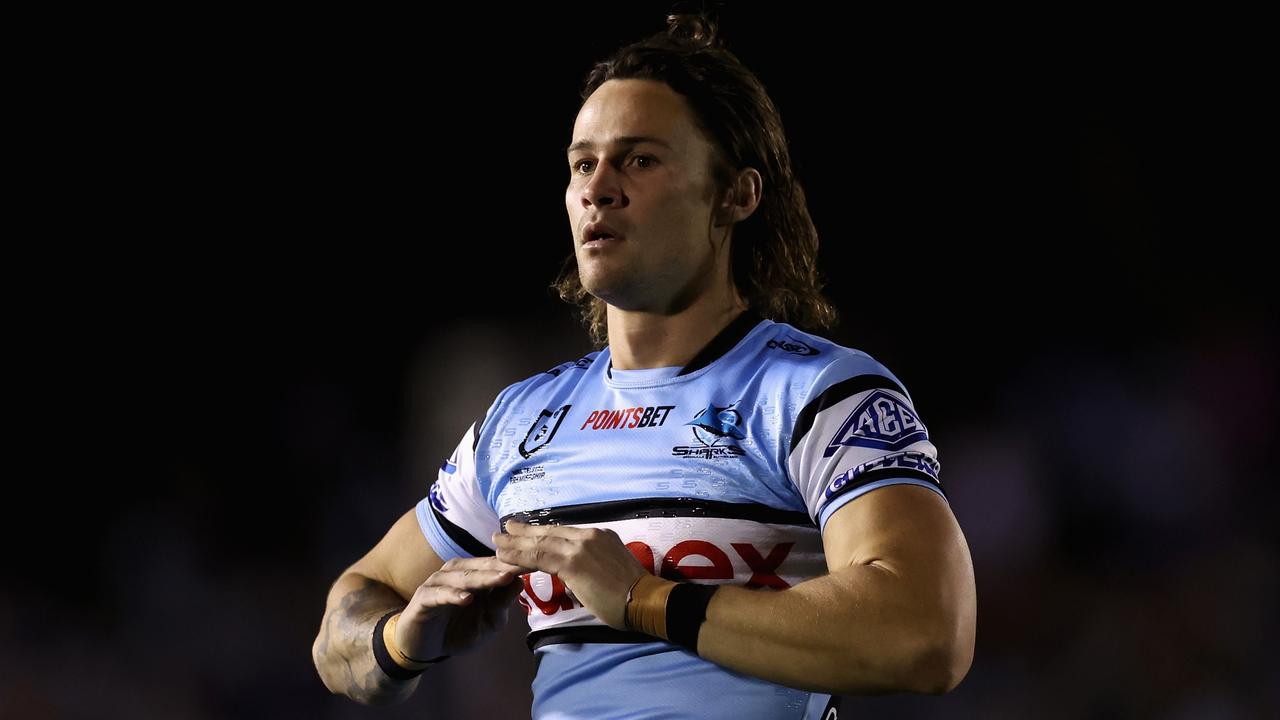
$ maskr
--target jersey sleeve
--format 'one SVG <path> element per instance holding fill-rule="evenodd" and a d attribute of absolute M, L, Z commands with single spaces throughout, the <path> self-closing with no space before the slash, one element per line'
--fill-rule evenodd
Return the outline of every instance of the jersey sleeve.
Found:
<path fill-rule="evenodd" d="M 904 386 L 884 366 L 863 353 L 837 359 L 817 377 L 794 425 L 787 461 L 787 471 L 800 492 L 812 519 L 822 531 L 829 517 L 843 505 L 875 489 L 893 484 L 913 484 L 928 488 L 947 498 L 939 480 L 940 463 L 927 429 Z"/>
<path fill-rule="evenodd" d="M 493 556 L 496 552 L 489 542 L 491 534 L 500 529 L 499 519 L 482 491 L 477 471 L 476 450 L 483 420 L 475 422 L 464 436 L 451 456 L 442 465 L 426 496 L 416 504 L 416 516 L 423 533 L 439 557 L 445 561 L 461 557 Z"/>

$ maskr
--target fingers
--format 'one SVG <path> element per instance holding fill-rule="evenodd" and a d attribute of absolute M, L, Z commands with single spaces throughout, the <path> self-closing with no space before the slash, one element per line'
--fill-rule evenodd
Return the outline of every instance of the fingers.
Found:
<path fill-rule="evenodd" d="M 549 532 L 551 528 L 537 528 L 538 533 L 527 532 L 528 525 L 525 531 L 517 530 L 516 534 L 505 535 L 495 532 L 492 537 L 496 547 L 496 556 L 507 563 L 551 573 L 561 573 L 565 559 L 573 554 L 577 545 L 576 540 Z M 553 528 L 557 530 L 570 530 L 581 533 L 579 528 Z"/>
<path fill-rule="evenodd" d="M 510 518 L 505 524 L 507 533 L 517 536 L 532 536 L 545 535 L 572 538 L 580 538 L 589 536 L 595 528 L 582 528 L 569 525 L 531 525 Z"/>
<path fill-rule="evenodd" d="M 447 561 L 441 569 L 428 578 L 425 584 L 463 590 L 497 587 L 506 585 L 519 575 L 521 568 L 501 561 L 494 557 L 484 558 L 459 558 Z"/>
<path fill-rule="evenodd" d="M 477 592 L 512 586 L 522 587 L 521 574 L 527 571 L 523 568 L 503 562 L 495 557 L 457 558 L 447 561 L 442 568 L 431 575 L 416 591 L 409 607 L 425 609 L 442 605 L 464 606 L 470 603 Z"/>
<path fill-rule="evenodd" d="M 502 602 L 507 603 L 515 600 L 515 599 L 524 588 L 524 583 L 522 579 L 518 579 L 506 586 L 498 588 L 492 591 L 498 598 Z"/>

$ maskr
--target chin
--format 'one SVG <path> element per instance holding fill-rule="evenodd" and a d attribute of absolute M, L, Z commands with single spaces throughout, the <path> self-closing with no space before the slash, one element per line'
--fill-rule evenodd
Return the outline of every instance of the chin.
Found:
<path fill-rule="evenodd" d="M 580 275 L 583 288 L 591 295 L 613 306 L 623 309 L 631 309 L 631 306 L 636 304 L 634 300 L 635 293 L 632 284 L 627 282 L 622 278 L 615 277 L 609 278 L 598 275 Z"/>
<path fill-rule="evenodd" d="M 600 297 L 604 294 L 608 294 L 627 285 L 626 277 L 616 268 L 602 267 L 606 264 L 601 262 L 597 259 L 590 259 L 583 263 L 580 258 L 578 266 L 579 278 L 584 288 L 593 295 Z"/>

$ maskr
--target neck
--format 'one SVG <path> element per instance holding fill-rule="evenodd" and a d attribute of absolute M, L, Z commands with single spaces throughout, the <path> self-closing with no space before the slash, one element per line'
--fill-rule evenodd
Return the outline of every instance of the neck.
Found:
<path fill-rule="evenodd" d="M 722 330 L 746 308 L 747 304 L 733 291 L 728 297 L 714 298 L 706 297 L 674 314 L 622 310 L 611 305 L 607 306 L 608 334 L 612 366 L 621 370 L 685 366 Z"/>

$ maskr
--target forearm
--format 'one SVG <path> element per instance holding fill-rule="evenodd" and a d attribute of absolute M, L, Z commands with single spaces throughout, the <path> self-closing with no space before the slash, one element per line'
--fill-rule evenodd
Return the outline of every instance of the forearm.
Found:
<path fill-rule="evenodd" d="M 810 580 L 783 591 L 755 591 L 735 586 L 722 586 L 713 597 L 698 636 L 698 655 L 725 667 L 789 687 L 839 694 L 861 694 L 903 691 L 942 693 L 955 686 L 967 670 L 973 643 L 958 626 L 958 617 L 967 610 L 933 592 L 912 585 L 891 571 L 872 564 L 859 564 Z"/>
<path fill-rule="evenodd" d="M 345 695 L 363 704 L 380 705 L 402 702 L 410 696 L 417 687 L 418 679 L 400 680 L 392 678 L 379 668 L 372 652 L 373 630 L 379 619 L 389 611 L 405 606 L 405 600 L 388 586 L 357 573 L 346 573 L 339 578 L 330 591 L 320 631 L 313 645 L 313 659 L 323 683 L 333 693 Z"/>

